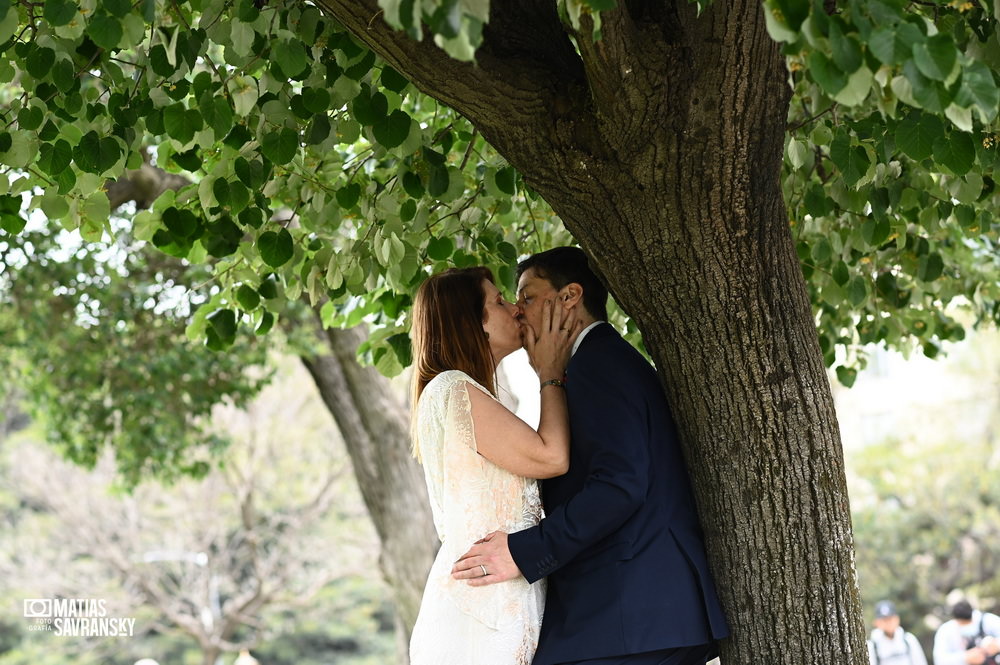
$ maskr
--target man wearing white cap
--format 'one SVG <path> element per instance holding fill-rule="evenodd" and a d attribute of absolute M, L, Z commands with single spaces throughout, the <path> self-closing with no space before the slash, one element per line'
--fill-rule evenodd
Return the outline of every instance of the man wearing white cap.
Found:
<path fill-rule="evenodd" d="M 893 604 L 888 601 L 881 601 L 875 605 L 874 629 L 868 642 L 869 655 L 871 665 L 927 665 L 925 655 L 916 637 L 904 631 L 900 626 L 900 619 Z"/>

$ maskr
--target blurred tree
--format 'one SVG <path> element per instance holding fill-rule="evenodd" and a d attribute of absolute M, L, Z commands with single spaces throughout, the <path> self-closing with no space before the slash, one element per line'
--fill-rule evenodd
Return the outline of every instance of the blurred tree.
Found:
<path fill-rule="evenodd" d="M 980 608 L 993 611 L 1000 610 L 1000 457 L 995 438 L 1000 427 L 1000 335 L 979 333 L 951 352 L 934 390 L 935 404 L 923 408 L 921 423 L 882 442 L 851 451 L 848 462 L 859 579 L 868 609 L 884 597 L 896 603 L 906 628 L 923 640 L 929 654 L 935 627 L 950 616 L 949 596 L 958 590 L 976 599 Z M 911 409 L 903 403 L 893 407 L 907 411 Z M 913 396 L 928 388 L 916 387 Z M 967 432 L 957 441 L 956 431 Z"/>
<path fill-rule="evenodd" d="M 265 390 L 242 411 L 233 407 L 214 410 L 210 431 L 227 432 L 234 442 L 223 455 L 222 467 L 201 479 L 179 479 L 169 488 L 146 482 L 127 494 L 113 491 L 114 468 L 107 456 L 90 473 L 53 458 L 53 454 L 25 441 L 9 452 L 2 485 L 23 505 L 35 506 L 34 512 L 20 511 L 2 531 L 9 557 L 0 562 L 5 583 L 11 596 L 90 598 L 107 594 L 110 616 L 140 616 L 136 628 L 146 633 L 182 632 L 197 643 L 205 665 L 213 665 L 221 654 L 269 641 L 289 626 L 275 618 L 288 611 L 307 612 L 317 593 L 333 581 L 351 576 L 378 577 L 371 565 L 378 542 L 371 528 L 335 431 L 313 392 L 298 390 L 303 377 L 285 370 L 280 383 Z M 97 640 L 96 651 L 115 649 L 114 640 Z"/>
<path fill-rule="evenodd" d="M 905 626 L 929 646 L 933 638 L 933 621 L 949 618 L 948 594 L 957 588 L 980 600 L 981 609 L 1000 610 L 1000 465 L 1000 456 L 994 446 L 985 441 L 966 441 L 930 446 L 889 441 L 860 451 L 851 465 L 859 477 L 853 488 L 852 497 L 859 581 L 868 606 L 885 597 L 893 600 L 906 621 Z M 924 618 L 931 618 L 930 627 Z"/>
<path fill-rule="evenodd" d="M 10 382 L 41 415 L 51 441 L 72 460 L 91 468 L 105 448 L 113 449 L 120 476 L 126 485 L 135 486 L 144 476 L 170 480 L 182 474 L 205 475 L 228 441 L 225 433 L 203 431 L 207 415 L 220 401 L 243 405 L 267 382 L 266 345 L 243 332 L 226 353 L 217 353 L 183 334 L 195 308 L 215 291 L 210 272 L 131 241 L 126 225 L 111 246 L 84 242 L 44 229 L 22 233 L 0 244 L 0 328 L 5 343 L 0 352 L 0 362 L 17 381 Z M 360 330 L 320 330 L 313 309 L 291 302 L 281 321 L 345 438 L 356 477 L 383 545 L 379 563 L 397 598 L 399 639 L 405 643 L 418 609 L 423 584 L 437 546 L 421 471 L 409 455 L 407 407 L 383 375 L 356 362 L 357 347 L 365 337 Z"/>

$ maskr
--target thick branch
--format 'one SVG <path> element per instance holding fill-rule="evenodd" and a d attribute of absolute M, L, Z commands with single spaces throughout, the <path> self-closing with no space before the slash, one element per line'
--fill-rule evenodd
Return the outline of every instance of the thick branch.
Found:
<path fill-rule="evenodd" d="M 503 131 L 510 126 L 550 128 L 554 118 L 573 111 L 578 112 L 589 104 L 582 65 L 556 13 L 555 3 L 527 0 L 493 3 L 490 21 L 484 30 L 484 43 L 477 53 L 477 63 L 457 62 L 435 45 L 430 35 L 419 42 L 387 25 L 375 0 L 317 0 L 316 5 L 339 21 L 380 56 L 410 79 L 420 90 L 450 106 L 472 121 L 492 145 L 499 146 L 513 140 Z"/>
<path fill-rule="evenodd" d="M 191 184 L 189 180 L 180 174 L 170 173 L 158 167 L 148 164 L 144 164 L 138 169 L 126 171 L 124 176 L 114 181 L 110 181 L 106 189 L 112 211 L 127 202 L 134 202 L 137 209 L 148 208 L 160 194 L 169 189 L 179 190 L 185 186 Z"/>

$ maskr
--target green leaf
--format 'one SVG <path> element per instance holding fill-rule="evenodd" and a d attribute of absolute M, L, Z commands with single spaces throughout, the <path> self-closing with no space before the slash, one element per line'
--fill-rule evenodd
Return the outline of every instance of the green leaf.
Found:
<path fill-rule="evenodd" d="M 890 272 L 882 272 L 876 280 L 876 290 L 879 296 L 888 304 L 893 307 L 897 308 L 905 306 L 909 299 L 909 293 L 905 291 L 900 290 L 895 276 Z"/>
<path fill-rule="evenodd" d="M 964 175 L 970 170 L 975 162 L 976 154 L 975 144 L 970 134 L 958 131 L 953 131 L 948 135 L 942 135 L 934 142 L 933 151 L 934 161 L 946 167 L 955 175 Z"/>
<path fill-rule="evenodd" d="M 247 312 L 251 312 L 259 306 L 261 299 L 257 291 L 245 283 L 238 288 L 236 295 L 236 299 L 242 309 Z"/>
<path fill-rule="evenodd" d="M 924 282 L 930 282 L 939 278 L 943 272 L 944 264 L 942 256 L 938 253 L 934 252 L 920 258 L 917 277 Z"/>
<path fill-rule="evenodd" d="M 239 0 L 237 12 L 238 17 L 242 22 L 251 23 L 256 20 L 260 13 L 255 3 L 255 0 Z"/>
<path fill-rule="evenodd" d="M 19 111 L 17 117 L 19 128 L 31 131 L 37 130 L 41 126 L 44 119 L 44 113 L 40 108 L 32 106 L 26 106 Z"/>
<path fill-rule="evenodd" d="M 864 277 L 858 275 L 851 279 L 848 289 L 848 298 L 854 307 L 860 307 L 867 297 L 867 283 Z"/>
<path fill-rule="evenodd" d="M 309 145 L 318 145 L 328 138 L 332 129 L 329 118 L 324 114 L 317 114 L 312 119 L 305 133 L 305 142 Z"/>
<path fill-rule="evenodd" d="M 779 10 L 786 25 L 792 30 L 797 32 L 809 14 L 809 3 L 798 0 L 774 0 L 774 5 Z"/>
<path fill-rule="evenodd" d="M 199 100 L 199 107 L 205 125 L 212 127 L 216 140 L 221 140 L 230 132 L 234 125 L 234 115 L 228 101 L 224 96 L 215 94 L 211 91 L 204 91 Z"/>
<path fill-rule="evenodd" d="M 453 240 L 448 236 L 437 238 L 432 238 L 427 246 L 427 254 L 430 259 L 437 261 L 446 260 L 453 254 L 455 247 Z"/>
<path fill-rule="evenodd" d="M 272 132 L 264 135 L 261 144 L 261 151 L 265 157 L 278 166 L 291 162 L 297 153 L 299 146 L 299 138 L 297 132 L 289 128 L 283 128 L 278 132 Z"/>
<path fill-rule="evenodd" d="M 198 217 L 191 211 L 186 209 L 182 210 L 172 206 L 162 212 L 162 221 L 173 238 L 179 240 L 189 239 L 195 236 L 200 226 Z"/>
<path fill-rule="evenodd" d="M 362 91 L 350 104 L 351 114 L 359 123 L 366 126 L 370 126 L 385 118 L 388 110 L 388 101 L 383 93 L 376 91 L 370 95 L 366 86 Z"/>
<path fill-rule="evenodd" d="M 117 19 L 105 14 L 97 14 L 91 18 L 87 26 L 87 32 L 94 43 L 105 50 L 112 50 L 116 48 L 121 40 L 123 35 L 123 29 L 121 23 Z"/>
<path fill-rule="evenodd" d="M 394 148 L 402 144 L 409 134 L 411 125 L 411 118 L 407 113 L 401 110 L 395 110 L 386 118 L 375 123 L 371 129 L 375 138 L 382 146 L 389 149 Z"/>
<path fill-rule="evenodd" d="M 270 312 L 266 311 L 261 315 L 261 320 L 255 331 L 255 334 L 261 336 L 267 334 L 273 326 L 275 320 L 274 315 Z"/>
<path fill-rule="evenodd" d="M 246 188 L 243 184 L 238 181 L 233 181 L 228 183 L 229 197 L 229 207 L 232 213 L 236 214 L 245 209 L 249 202 L 251 197 L 250 190 Z"/>
<path fill-rule="evenodd" d="M 199 112 L 185 107 L 183 103 L 175 103 L 165 108 L 163 112 L 164 127 L 168 135 L 182 144 L 186 144 L 192 140 L 196 132 L 201 130 L 203 126 L 202 116 Z"/>
<path fill-rule="evenodd" d="M 75 69 L 72 62 L 66 59 L 61 59 L 56 62 L 52 69 L 52 79 L 56 86 L 61 92 L 66 93 L 70 91 L 76 83 L 77 79 Z"/>
<path fill-rule="evenodd" d="M 121 155 L 121 150 L 117 141 L 110 137 L 100 138 L 96 131 L 90 131 L 80 139 L 80 143 L 73 149 L 73 158 L 78 167 L 83 171 L 100 175 L 113 166 Z"/>
<path fill-rule="evenodd" d="M 850 280 L 849 270 L 845 262 L 841 260 L 834 267 L 832 271 L 832 277 L 837 284 L 841 286 L 846 286 Z"/>
<path fill-rule="evenodd" d="M 210 325 L 210 329 L 224 345 L 229 346 L 234 340 L 237 329 L 236 320 L 236 314 L 233 310 L 227 309 L 220 309 L 209 315 L 207 319 Z"/>
<path fill-rule="evenodd" d="M 915 112 L 909 114 L 901 120 L 896 129 L 895 138 L 897 147 L 908 156 L 917 161 L 921 161 L 931 156 L 934 143 L 944 135 L 944 126 L 939 117 L 925 113 Z"/>
<path fill-rule="evenodd" d="M 192 149 L 192 150 L 180 153 L 176 153 L 171 157 L 173 161 L 186 170 L 193 172 L 201 168 L 202 164 L 202 160 L 197 149 Z"/>
<path fill-rule="evenodd" d="M 277 283 L 274 273 L 264 278 L 257 289 L 262 298 L 267 299 L 274 299 L 278 297 Z"/>
<path fill-rule="evenodd" d="M 860 146 L 852 146 L 850 139 L 846 134 L 840 134 L 832 143 L 830 149 L 830 158 L 842 173 L 845 183 L 852 188 L 866 173 L 871 163 L 865 150 Z"/>
<path fill-rule="evenodd" d="M 830 37 L 833 61 L 840 70 L 848 74 L 855 72 L 862 65 L 863 57 L 860 43 L 854 35 L 845 35 L 842 31 L 838 22 L 832 21 L 830 25 Z"/>
<path fill-rule="evenodd" d="M 952 101 L 951 95 L 942 83 L 933 80 L 923 75 L 912 59 L 908 60 L 903 67 L 904 75 L 911 85 L 914 99 L 921 108 L 937 113 L 942 113 Z"/>
<path fill-rule="evenodd" d="M 808 58 L 808 70 L 810 75 L 828 95 L 834 95 L 847 85 L 848 76 L 843 72 L 821 52 L 813 51 Z"/>
<path fill-rule="evenodd" d="M 286 39 L 278 43 L 272 50 L 272 55 L 286 77 L 290 78 L 295 78 L 304 72 L 308 63 L 305 48 L 300 40 L 294 39 Z"/>
<path fill-rule="evenodd" d="M 68 142 L 62 139 L 58 139 L 55 143 L 43 143 L 40 147 L 38 165 L 41 170 L 51 175 L 55 175 L 69 167 L 72 159 L 72 148 Z"/>
<path fill-rule="evenodd" d="M 324 88 L 306 87 L 301 93 L 304 106 L 309 111 L 314 114 L 322 113 L 328 110 L 331 100 L 330 92 Z"/>
<path fill-rule="evenodd" d="M 41 79 L 48 75 L 55 62 L 55 50 L 45 47 L 35 47 L 25 60 L 25 70 L 34 78 Z"/>
<path fill-rule="evenodd" d="M 421 181 L 419 176 L 415 173 L 407 171 L 402 178 L 402 184 L 404 189 L 408 195 L 415 199 L 421 198 L 425 194 L 425 189 Z"/>
<path fill-rule="evenodd" d="M 265 183 L 267 179 L 262 162 L 256 159 L 249 161 L 242 157 L 238 157 L 234 163 L 234 172 L 243 184 L 252 189 L 256 189 Z"/>
<path fill-rule="evenodd" d="M 78 9 L 78 4 L 75 2 L 68 2 L 64 0 L 46 0 L 44 4 L 43 16 L 50 25 L 54 27 L 62 26 L 68 24 L 76 16 Z"/>
<path fill-rule="evenodd" d="M 261 234 L 257 241 L 258 252 L 265 263 L 272 268 L 280 267 L 289 261 L 293 255 L 293 239 L 287 229 L 282 228 L 278 232 L 268 231 Z"/>
<path fill-rule="evenodd" d="M 26 227 L 26 220 L 20 215 L 20 211 L 23 201 L 21 196 L 6 195 L 0 195 L 0 228 L 12 235 L 18 234 Z"/>
<path fill-rule="evenodd" d="M 516 171 L 511 167 L 505 167 L 497 170 L 495 181 L 498 188 L 503 192 L 509 195 L 514 196 L 516 189 Z"/>
<path fill-rule="evenodd" d="M 55 175 L 55 178 L 57 186 L 57 192 L 60 196 L 64 196 L 70 192 L 76 183 L 76 176 L 74 170 L 71 168 L 67 168 Z"/>
<path fill-rule="evenodd" d="M 150 49 L 149 54 L 149 61 L 154 73 L 165 78 L 172 76 L 175 72 L 174 66 L 170 63 L 166 49 L 162 44 L 157 44 Z"/>
<path fill-rule="evenodd" d="M 857 369 L 843 366 L 838 366 L 836 369 L 836 374 L 839 382 L 846 388 L 851 388 L 855 382 L 857 377 Z"/>
<path fill-rule="evenodd" d="M 129 13 L 132 7 L 132 3 L 131 0 L 102 0 L 101 4 L 104 9 L 117 18 L 122 18 Z"/>
<path fill-rule="evenodd" d="M 950 35 L 944 33 L 940 33 L 921 43 L 915 44 L 913 48 L 914 61 L 917 67 L 924 76 L 937 81 L 944 81 L 949 77 L 957 62 L 958 52 Z"/>
<path fill-rule="evenodd" d="M 914 44 L 923 39 L 923 35 L 913 24 L 903 23 L 893 27 L 882 27 L 873 31 L 867 44 L 869 51 L 882 63 L 890 66 L 902 64 L 911 56 Z"/>
<path fill-rule="evenodd" d="M 427 187 L 427 193 L 431 196 L 436 198 L 441 196 L 448 190 L 450 183 L 450 174 L 447 167 L 443 165 L 431 165 L 429 176 L 429 181 Z"/>
<path fill-rule="evenodd" d="M 393 68 L 385 64 L 382 70 L 380 77 L 380 81 L 382 86 L 394 92 L 401 93 L 409 83 L 409 81 Z"/>
<path fill-rule="evenodd" d="M 957 105 L 961 107 L 978 106 L 989 122 L 996 118 L 1000 102 L 1000 93 L 990 69 L 980 62 L 974 62 L 964 68 L 959 91 L 954 100 Z"/>
<path fill-rule="evenodd" d="M 212 185 L 212 190 L 216 200 L 220 206 L 224 206 L 228 205 L 230 201 L 230 196 L 229 183 L 223 178 L 217 178 Z"/>
<path fill-rule="evenodd" d="M 361 187 L 359 183 L 352 183 L 343 187 L 336 192 L 336 198 L 339 206 L 345 210 L 353 208 L 360 201 Z"/>

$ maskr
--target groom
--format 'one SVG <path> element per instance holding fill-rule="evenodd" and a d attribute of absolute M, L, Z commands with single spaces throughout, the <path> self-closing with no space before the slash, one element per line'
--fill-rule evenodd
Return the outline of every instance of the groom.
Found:
<path fill-rule="evenodd" d="M 542 630 L 533 665 L 700 665 L 716 655 L 715 641 L 729 634 L 708 567 L 695 507 L 672 416 L 653 367 L 606 322 L 607 290 L 588 267 L 586 255 L 578 248 L 561 247 L 532 256 L 519 264 L 518 302 L 523 323 L 540 330 L 543 302 L 554 299 L 567 310 L 575 308 L 585 327 L 576 342 L 564 385 L 542 385 L 542 390 L 566 390 L 571 424 L 571 462 L 567 474 L 541 482 L 546 516 L 537 526 L 511 534 L 496 531 L 472 547 L 454 567 L 452 576 L 478 586 L 523 576 L 530 582 L 549 577 Z"/>

